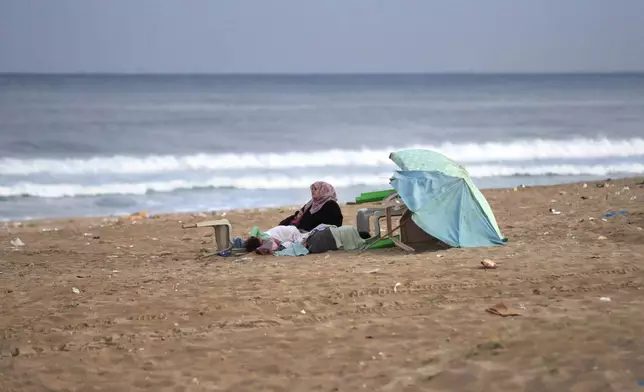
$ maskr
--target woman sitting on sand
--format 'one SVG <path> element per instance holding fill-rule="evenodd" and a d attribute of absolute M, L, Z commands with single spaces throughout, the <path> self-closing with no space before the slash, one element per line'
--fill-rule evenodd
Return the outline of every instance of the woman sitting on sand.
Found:
<path fill-rule="evenodd" d="M 308 202 L 295 214 L 288 217 L 279 223 L 283 226 L 292 225 L 303 231 L 309 232 L 321 224 L 331 225 L 341 227 L 343 220 L 342 212 L 337 202 L 337 196 L 334 188 L 331 184 L 321 181 L 312 184 L 310 188 L 311 189 L 312 199 Z"/>

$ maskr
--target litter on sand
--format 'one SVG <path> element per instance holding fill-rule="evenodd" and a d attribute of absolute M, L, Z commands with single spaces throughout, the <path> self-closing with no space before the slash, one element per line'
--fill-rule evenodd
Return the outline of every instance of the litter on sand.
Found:
<path fill-rule="evenodd" d="M 131 221 L 136 221 L 143 220 L 148 218 L 148 212 L 146 211 L 139 211 L 126 216 L 121 217 L 121 219 L 127 219 Z"/>
<path fill-rule="evenodd" d="M 485 259 L 481 261 L 482 266 L 486 269 L 494 269 L 498 266 L 497 265 L 494 261 L 487 259 Z"/>
<path fill-rule="evenodd" d="M 13 240 L 10 241 L 10 244 L 14 247 L 24 247 L 25 245 L 25 243 L 18 237 Z"/>
<path fill-rule="evenodd" d="M 517 309 L 511 308 L 507 306 L 503 303 L 499 303 L 487 309 L 486 308 L 486 312 L 503 317 L 514 316 L 520 316 L 520 314 Z"/>

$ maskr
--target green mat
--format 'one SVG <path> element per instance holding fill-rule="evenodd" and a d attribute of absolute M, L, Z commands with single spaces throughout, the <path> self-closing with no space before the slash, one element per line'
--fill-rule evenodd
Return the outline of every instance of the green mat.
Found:
<path fill-rule="evenodd" d="M 386 239 L 382 239 L 367 247 L 367 249 L 373 249 L 390 248 L 395 246 L 395 245 L 391 238 L 384 238 Z M 397 235 L 393 238 L 400 239 L 400 235 Z"/>
<path fill-rule="evenodd" d="M 355 199 L 355 204 L 360 204 L 373 202 L 382 201 L 396 191 L 392 189 L 388 189 L 390 190 L 385 190 L 369 192 L 363 193 Z"/>

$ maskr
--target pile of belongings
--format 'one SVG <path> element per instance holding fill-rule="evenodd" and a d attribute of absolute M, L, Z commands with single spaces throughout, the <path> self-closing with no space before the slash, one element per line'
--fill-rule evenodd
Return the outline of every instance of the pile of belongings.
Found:
<path fill-rule="evenodd" d="M 294 226 L 278 226 L 261 233 L 260 228 L 254 227 L 251 232 L 251 235 L 262 240 L 262 244 L 255 252 L 266 255 L 271 254 L 278 256 L 299 256 L 309 254 L 322 253 L 333 250 L 340 250 L 351 251 L 360 249 L 366 241 L 361 237 L 356 228 L 352 226 L 344 226 L 340 227 L 321 224 L 309 232 L 302 233 Z"/>

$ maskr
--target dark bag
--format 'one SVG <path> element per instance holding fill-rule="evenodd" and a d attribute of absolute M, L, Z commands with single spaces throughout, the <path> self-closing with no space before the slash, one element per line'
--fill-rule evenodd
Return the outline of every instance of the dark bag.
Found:
<path fill-rule="evenodd" d="M 334 237 L 329 227 L 315 232 L 309 236 L 306 242 L 309 253 L 323 253 L 332 250 L 338 250 L 337 245 Z"/>

